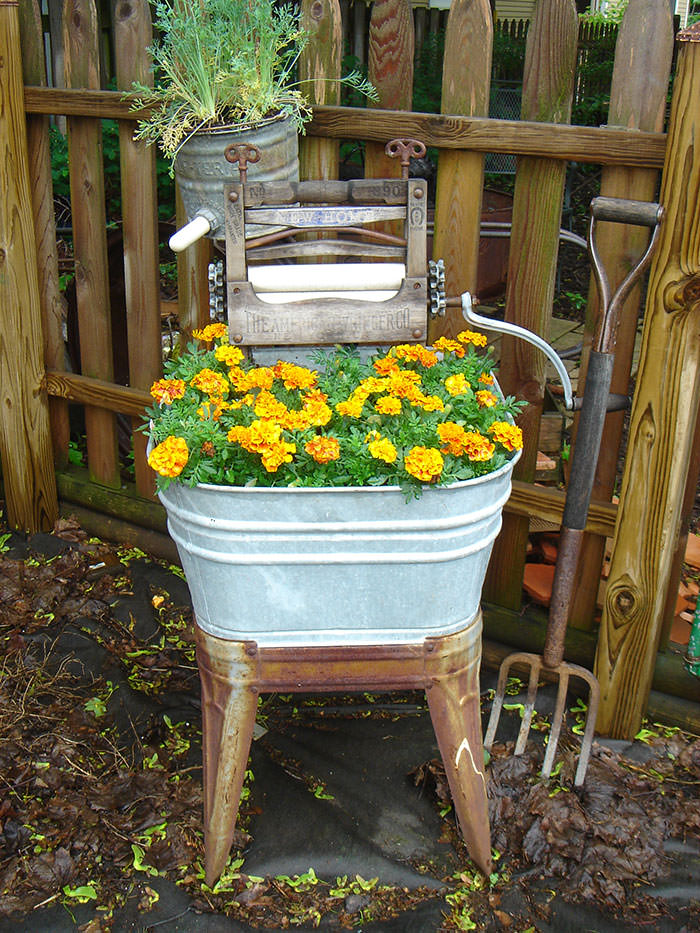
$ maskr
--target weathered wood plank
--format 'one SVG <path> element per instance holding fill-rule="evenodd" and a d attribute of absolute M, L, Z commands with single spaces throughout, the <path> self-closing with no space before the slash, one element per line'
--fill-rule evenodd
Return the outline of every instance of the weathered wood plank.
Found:
<path fill-rule="evenodd" d="M 134 140 L 132 124 L 123 122 L 119 127 L 123 222 L 125 288 L 130 386 L 147 389 L 162 373 L 160 301 L 160 286 L 155 148 Z M 115 6 L 114 33 L 117 86 L 128 91 L 135 80 L 147 85 L 153 80 L 147 48 L 153 38 L 148 0 L 135 0 Z M 155 496 L 155 477 L 146 460 L 146 438 L 135 430 L 137 423 L 132 425 L 136 487 L 142 496 L 151 497 Z"/>
<path fill-rule="evenodd" d="M 44 383 L 49 395 L 79 403 L 129 415 L 140 420 L 144 417 L 144 409 L 152 404 L 153 400 L 149 393 L 140 389 L 123 386 L 110 382 L 60 370 L 46 371 Z"/>
<path fill-rule="evenodd" d="M 448 295 L 458 295 L 466 291 L 476 293 L 484 160 L 484 155 L 477 151 L 460 152 L 442 151 L 439 156 L 436 195 L 433 256 L 444 260 L 446 271 L 446 290 Z M 489 0 L 454 0 L 450 8 L 445 39 L 441 107 L 441 113 L 488 117 L 493 35 L 492 15 Z M 453 337 L 464 327 L 460 309 L 448 309 L 445 317 L 432 321 L 430 329 L 430 340 L 442 335 Z"/>
<path fill-rule="evenodd" d="M 50 368 L 60 368 L 64 366 L 65 350 L 63 335 L 64 303 L 60 292 L 49 138 L 48 117 L 36 114 L 27 116 L 27 140 L 33 213 L 36 244 L 43 337 L 43 353 L 44 365 Z M 27 0 L 19 6 L 23 75 L 25 84 L 44 85 L 46 81 L 42 24 L 37 0 Z M 49 399 L 49 412 L 53 450 L 55 463 L 60 466 L 67 464 L 70 432 L 67 406 L 58 399 Z"/>
<path fill-rule="evenodd" d="M 212 253 L 211 239 L 204 237 L 191 246 L 177 254 L 178 308 L 178 318 L 180 326 L 180 343 L 183 348 L 190 341 L 193 329 L 205 326 L 209 321 L 208 268 Z M 188 221 L 178 185 L 176 183 L 176 222 L 179 229 Z"/>
<path fill-rule="evenodd" d="M 0 2 L 0 56 L 3 78 L 0 82 L 0 277 L 0 378 L 2 413 L 0 420 L 0 449 L 8 524 L 15 529 L 30 532 L 51 529 L 58 514 L 47 397 L 41 387 L 43 372 L 41 320 L 36 243 L 33 221 L 25 119 L 22 103 L 22 62 L 17 3 Z"/>
<path fill-rule="evenodd" d="M 68 136 L 76 292 L 79 326 L 81 365 L 84 375 L 110 380 L 113 376 L 109 282 L 105 226 L 106 222 L 102 149 L 102 129 L 99 121 L 88 117 L 69 117 Z M 66 85 L 76 88 L 99 87 L 98 26 L 94 0 L 64 0 L 64 53 Z M 85 413 L 88 466 L 95 479 L 109 486 L 119 486 L 116 425 L 112 415 L 104 410 L 87 407 Z"/>
<path fill-rule="evenodd" d="M 340 85 L 342 50 L 342 21 L 339 0 L 302 0 L 301 9 L 302 24 L 309 37 L 309 43 L 299 58 L 299 77 L 308 100 L 313 105 L 337 105 L 340 101 Z M 335 140 L 303 136 L 299 142 L 300 179 L 337 179 L 339 172 L 339 143 Z"/>
<path fill-rule="evenodd" d="M 517 323 L 547 338 L 553 302 L 566 167 L 564 162 L 523 156 L 517 164 L 506 295 L 506 320 Z M 574 86 L 578 18 L 572 0 L 537 0 L 527 39 L 523 92 L 522 115 L 524 119 L 566 122 L 570 117 Z M 528 343 L 509 337 L 502 340 L 499 379 L 505 392 L 529 403 L 518 420 L 525 439 L 522 455 L 514 473 L 517 478 L 531 482 L 535 479 L 538 435 L 544 396 L 545 360 L 543 354 Z M 484 592 L 486 598 L 510 608 L 520 606 L 529 523 L 523 519 L 506 516 L 500 536 L 494 547 Z"/>
<path fill-rule="evenodd" d="M 372 8 L 369 31 L 368 78 L 378 92 L 379 100 L 369 102 L 370 108 L 402 111 L 411 110 L 412 102 L 414 47 L 414 30 L 412 12 L 408 0 L 376 0 Z M 392 138 L 388 136 L 383 142 L 367 142 L 365 148 L 365 178 L 400 177 L 401 167 L 398 160 L 387 157 L 383 146 Z M 389 232 L 399 233 L 398 225 L 392 224 L 381 227 Z"/>
<path fill-rule="evenodd" d="M 668 152 L 661 187 L 661 199 L 667 213 L 657 254 L 650 275 L 644 331 L 635 397 L 631 416 L 627 459 L 620 500 L 620 511 L 596 657 L 596 674 L 601 684 L 601 705 L 597 728 L 605 734 L 631 739 L 638 730 L 647 702 L 657 650 L 669 577 L 679 533 L 680 514 L 700 396 L 700 346 L 697 336 L 700 325 L 700 217 L 696 208 L 700 195 L 700 157 L 696 143 L 700 129 L 700 30 L 695 26 L 681 33 L 670 124 Z"/>
<path fill-rule="evenodd" d="M 587 127 L 469 117 L 450 114 L 399 113 L 385 110 L 322 106 L 314 108 L 314 117 L 306 127 L 307 135 L 339 139 L 352 138 L 379 141 L 408 135 L 421 139 L 426 145 L 447 149 L 468 149 L 480 152 L 500 152 L 517 155 L 528 155 L 606 165 L 625 165 L 662 168 L 667 137 L 662 133 L 631 133 L 627 130 L 608 127 Z M 131 112 L 129 102 L 121 92 L 25 87 L 25 108 L 28 113 L 60 114 L 131 120 L 138 120 L 145 112 Z"/>
<path fill-rule="evenodd" d="M 630 0 L 619 31 L 615 54 L 608 122 L 612 125 L 658 133 L 663 127 L 673 47 L 673 18 L 666 0 Z M 597 241 L 613 293 L 642 254 L 650 233 L 645 227 L 600 222 L 597 226 Z M 590 629 L 594 625 L 595 603 L 605 548 L 605 540 L 586 536 L 583 543 L 572 603 L 570 625 Z M 641 297 L 641 287 L 637 286 L 622 308 L 611 386 L 612 393 L 627 394 Z M 608 167 L 603 169 L 600 194 L 604 196 L 646 201 L 655 200 L 659 174 L 655 169 Z M 601 499 L 611 498 L 617 472 L 618 455 L 624 424 L 624 411 L 607 415 L 596 472 L 594 495 Z M 580 386 L 584 384 L 589 348 L 602 311 L 596 285 L 591 281 L 586 317 L 584 348 L 579 377 Z"/>

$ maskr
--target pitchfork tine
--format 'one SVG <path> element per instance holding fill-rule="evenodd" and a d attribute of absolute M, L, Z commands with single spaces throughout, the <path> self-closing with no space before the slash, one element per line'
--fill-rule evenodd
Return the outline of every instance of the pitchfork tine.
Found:
<path fill-rule="evenodd" d="M 569 672 L 564 664 L 559 672 L 559 682 L 555 710 L 552 717 L 552 722 L 545 756 L 541 772 L 543 778 L 548 779 L 551 773 L 564 715 L 568 690 Z"/>
<path fill-rule="evenodd" d="M 533 715 L 541 664 L 537 658 L 537 663 L 533 662 L 530 669 L 527 698 L 523 712 L 522 720 L 514 752 L 515 756 L 521 756 L 525 749 Z"/>

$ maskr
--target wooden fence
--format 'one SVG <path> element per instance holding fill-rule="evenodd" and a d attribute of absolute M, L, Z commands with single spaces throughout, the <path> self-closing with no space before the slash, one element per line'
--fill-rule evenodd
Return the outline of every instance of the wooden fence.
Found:
<path fill-rule="evenodd" d="M 620 506 L 611 503 L 622 420 L 609 415 L 587 531 L 588 539 L 567 651 L 574 660 L 595 666 L 602 685 L 601 729 L 613 735 L 633 735 L 646 708 L 663 715 L 668 694 L 676 696 L 674 714 L 697 724 L 700 689 L 674 656 L 658 651 L 669 596 L 677 584 L 684 504 L 699 472 L 693 445 L 700 387 L 697 341 L 700 269 L 697 205 L 700 163 L 691 143 L 700 112 L 700 41 L 691 30 L 681 45 L 671 127 L 662 133 L 674 36 L 667 0 L 631 0 L 618 38 L 608 127 L 570 126 L 579 25 L 572 0 L 538 0 L 527 35 L 521 121 L 488 119 L 493 31 L 489 0 L 454 0 L 446 25 L 441 115 L 408 112 L 416 28 L 406 0 L 376 0 L 369 19 L 368 71 L 381 96 L 379 108 L 339 108 L 332 83 L 326 84 L 300 148 L 304 177 L 337 177 L 340 140 L 365 140 L 367 174 L 381 177 L 397 169 L 383 157 L 382 144 L 394 136 L 415 136 L 439 151 L 433 254 L 446 261 L 448 295 L 476 289 L 484 157 L 493 152 L 518 156 L 505 317 L 547 335 L 551 315 L 567 161 L 602 165 L 602 194 L 653 200 L 663 165 L 662 196 L 669 212 L 662 247 L 653 269 Z M 28 530 L 51 527 L 59 505 L 99 532 L 169 553 L 161 507 L 155 502 L 141 434 L 127 430 L 138 423 L 161 364 L 161 327 L 154 153 L 133 142 L 134 115 L 125 96 L 133 80 L 149 81 L 146 52 L 151 30 L 147 0 L 114 4 L 113 38 L 117 91 L 100 89 L 101 34 L 94 0 L 64 0 L 64 88 L 47 88 L 38 0 L 0 0 L 0 53 L 4 61 L 0 115 L 3 199 L 0 208 L 2 425 L 0 439 L 7 517 L 13 526 Z M 504 339 L 500 377 L 505 390 L 531 402 L 522 421 L 527 440 L 486 587 L 486 659 L 494 662 L 511 646 L 542 647 L 543 619 L 520 615 L 521 586 L 530 516 L 561 522 L 564 491 L 533 485 L 544 385 L 543 359 L 528 347 Z M 66 371 L 48 142 L 48 115 L 67 119 L 81 374 Z M 120 121 L 123 253 L 128 385 L 115 382 L 101 137 L 101 119 Z M 184 333 L 208 321 L 207 268 L 209 245 L 192 246 L 179 260 L 179 320 Z M 318 38 L 345 29 L 338 0 L 304 0 L 302 7 L 312 38 L 301 72 L 334 76 L 340 56 Z M 601 248 L 613 283 L 618 283 L 642 248 L 638 229 L 603 224 Z M 627 392 L 640 290 L 626 303 L 612 391 Z M 591 629 L 604 540 L 615 535 L 607 600 L 598 635 Z M 68 467 L 70 416 L 76 411 L 83 419 L 87 445 L 87 471 Z M 131 436 L 135 469 L 133 485 L 123 482 L 123 449 Z M 589 340 L 601 310 L 593 288 L 586 311 Z M 451 312 L 431 336 L 460 330 L 459 316 Z"/>

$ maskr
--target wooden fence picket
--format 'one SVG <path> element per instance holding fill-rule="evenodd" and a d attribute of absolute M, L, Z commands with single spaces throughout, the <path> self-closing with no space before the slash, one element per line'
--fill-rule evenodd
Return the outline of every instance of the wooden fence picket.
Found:
<path fill-rule="evenodd" d="M 524 326 L 547 338 L 553 303 L 566 166 L 565 161 L 522 157 L 517 164 L 506 295 L 506 319 Z M 528 35 L 523 90 L 522 119 L 540 122 L 568 122 L 571 111 L 578 22 L 573 0 L 536 0 Z M 523 341 L 503 338 L 499 376 L 504 391 L 530 403 L 518 420 L 526 440 L 521 459 L 514 472 L 517 479 L 534 482 L 538 439 L 544 392 L 545 362 L 542 353 Z M 504 516 L 503 530 L 494 548 L 484 593 L 486 598 L 514 610 L 520 606 L 529 522 L 519 516 Z"/>
<path fill-rule="evenodd" d="M 484 163 L 483 152 L 441 150 L 439 157 L 435 214 L 433 256 L 445 260 L 447 294 L 452 295 L 476 291 Z M 489 106 L 493 29 L 489 0 L 453 0 L 447 22 L 443 74 L 441 113 L 471 116 L 488 116 Z M 430 340 L 442 335 L 455 336 L 464 326 L 461 311 L 449 310 L 445 317 L 431 325 Z"/>
<path fill-rule="evenodd" d="M 631 129 L 659 132 L 663 129 L 668 85 L 673 49 L 673 22 L 669 6 L 664 0 L 630 0 L 618 36 L 611 90 L 609 123 Z M 597 244 L 614 292 L 649 241 L 647 228 L 602 222 L 597 229 Z M 606 540 L 586 535 L 584 542 L 574 592 L 570 625 L 580 628 L 592 628 Z M 611 389 L 615 393 L 627 395 L 642 291 L 638 285 L 625 302 L 620 319 Z M 659 173 L 648 168 L 603 167 L 600 194 L 606 196 L 650 201 L 655 200 Z M 593 498 L 610 501 L 617 473 L 619 449 L 624 425 L 624 412 L 615 412 L 607 416 L 597 468 Z M 598 290 L 591 280 L 586 318 L 584 349 L 579 375 L 580 385 L 584 383 L 590 343 L 602 310 Z"/>
<path fill-rule="evenodd" d="M 79 325 L 81 368 L 83 374 L 95 378 L 112 381 L 113 375 L 109 281 L 106 244 L 104 176 L 102 156 L 102 128 L 99 120 L 89 117 L 68 117 L 68 136 L 76 292 Z M 64 0 L 64 55 L 66 88 L 100 88 L 97 17 L 94 0 Z M 92 406 L 85 406 L 85 417 L 88 469 L 92 478 L 109 487 L 120 484 L 115 417 L 109 412 Z"/>
<path fill-rule="evenodd" d="M 147 147 L 133 138 L 134 123 L 122 121 L 119 128 L 122 195 L 122 219 L 129 370 L 129 385 L 147 390 L 162 373 L 159 247 L 155 173 L 155 147 Z M 149 56 L 146 50 L 152 39 L 150 12 L 147 0 L 116 5 L 114 26 L 115 60 L 118 88 L 129 90 L 134 80 L 146 85 L 153 82 Z M 154 475 L 146 461 L 146 437 L 137 430 L 143 419 L 132 419 L 136 487 L 141 496 L 155 495 Z"/>
<path fill-rule="evenodd" d="M 59 370 L 65 367 L 65 347 L 63 335 L 63 302 L 60 289 L 49 136 L 49 118 L 44 115 L 28 115 L 27 120 L 27 142 L 30 172 L 30 185 L 37 248 L 39 297 L 41 305 L 44 362 L 47 368 Z M 19 6 L 24 84 L 46 86 L 46 73 L 41 16 L 37 0 L 30 0 Z M 70 432 L 67 402 L 52 397 L 48 402 L 55 465 L 60 468 L 68 462 Z"/>

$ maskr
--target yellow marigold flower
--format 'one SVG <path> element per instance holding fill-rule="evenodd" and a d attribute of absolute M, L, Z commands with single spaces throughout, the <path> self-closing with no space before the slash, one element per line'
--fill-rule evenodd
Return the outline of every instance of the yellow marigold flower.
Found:
<path fill-rule="evenodd" d="M 384 357 L 373 361 L 373 367 L 380 376 L 384 376 L 399 370 L 399 366 L 395 359 L 388 355 Z"/>
<path fill-rule="evenodd" d="M 469 385 L 463 373 L 458 373 L 447 377 L 444 382 L 447 391 L 452 397 L 468 393 L 469 389 Z"/>
<path fill-rule="evenodd" d="M 153 448 L 148 458 L 148 462 L 152 469 L 162 476 L 174 478 L 180 474 L 187 463 L 189 454 L 186 442 L 182 437 L 170 435 L 162 442 Z"/>
<path fill-rule="evenodd" d="M 337 412 L 343 416 L 348 417 L 357 418 L 361 417 L 364 404 L 364 399 L 355 397 L 352 397 L 347 400 L 337 403 L 335 407 Z"/>
<path fill-rule="evenodd" d="M 243 359 L 243 353 L 240 348 L 226 344 L 221 344 L 215 350 L 215 358 L 230 367 L 236 367 Z"/>
<path fill-rule="evenodd" d="M 316 372 L 289 362 L 283 361 L 278 361 L 273 368 L 273 372 L 277 378 L 282 380 L 285 387 L 290 390 L 297 389 L 306 389 L 313 388 L 316 384 L 318 376 Z"/>
<path fill-rule="evenodd" d="M 480 406 L 485 407 L 493 407 L 497 405 L 499 400 L 497 395 L 487 389 L 486 389 L 476 391 L 476 398 Z"/>
<path fill-rule="evenodd" d="M 364 395 L 365 398 L 374 393 L 387 391 L 386 390 L 389 384 L 388 378 L 382 378 L 370 376 L 361 381 L 355 392 L 360 395 Z"/>
<path fill-rule="evenodd" d="M 375 401 L 375 409 L 382 414 L 391 415 L 396 415 L 401 413 L 402 409 L 402 404 L 400 399 L 393 396 L 382 396 Z"/>
<path fill-rule="evenodd" d="M 204 368 L 191 379 L 190 385 L 196 388 L 211 398 L 222 398 L 227 395 L 229 388 L 229 382 L 225 377 L 208 368 Z"/>
<path fill-rule="evenodd" d="M 417 384 L 420 383 L 420 375 L 413 371 L 401 371 L 391 375 L 388 380 L 388 392 L 401 398 L 407 398 L 416 397 Z"/>
<path fill-rule="evenodd" d="M 275 376 L 273 370 L 269 367 L 258 367 L 250 370 L 246 375 L 247 388 L 252 388 L 256 387 L 269 390 L 271 389 L 274 383 Z"/>
<path fill-rule="evenodd" d="M 162 403 L 169 404 L 173 401 L 183 397 L 186 389 L 184 381 L 177 379 L 173 379 L 163 378 L 153 383 L 151 387 L 150 392 L 155 400 Z"/>
<path fill-rule="evenodd" d="M 483 372 L 479 377 L 479 381 L 485 385 L 493 385 L 495 380 L 493 374 L 489 372 Z"/>
<path fill-rule="evenodd" d="M 434 342 L 433 346 L 434 350 L 440 351 L 444 353 L 452 353 L 459 358 L 462 358 L 465 354 L 465 349 L 463 345 L 457 341 L 444 337 L 440 337 Z"/>
<path fill-rule="evenodd" d="M 228 326 L 222 323 L 213 323 L 205 326 L 203 329 L 194 329 L 192 333 L 193 337 L 204 342 L 210 342 L 216 339 L 222 339 L 228 337 Z"/>
<path fill-rule="evenodd" d="M 439 476 L 443 469 L 444 461 L 440 452 L 434 448 L 427 448 L 423 446 L 417 446 L 412 448 L 404 458 L 404 467 L 408 473 L 423 482 L 431 482 Z"/>
<path fill-rule="evenodd" d="M 460 343 L 467 344 L 472 344 L 476 346 L 486 346 L 487 342 L 487 336 L 479 332 L 475 332 L 467 329 L 461 332 L 457 335 L 457 339 Z"/>
<path fill-rule="evenodd" d="M 231 383 L 237 392 L 247 392 L 251 387 L 246 373 L 239 367 L 234 366 L 229 369 L 228 378 Z"/>
<path fill-rule="evenodd" d="M 338 440 L 331 437 L 317 436 L 306 442 L 305 449 L 317 463 L 323 464 L 340 459 L 340 448 Z"/>
<path fill-rule="evenodd" d="M 373 458 L 381 460 L 389 464 L 395 463 L 397 456 L 397 451 L 393 443 L 386 438 L 379 437 L 371 441 L 368 448 L 370 453 Z"/>
<path fill-rule="evenodd" d="M 278 400 L 275 396 L 266 389 L 262 389 L 258 394 L 255 401 L 254 410 L 255 414 L 260 418 L 266 418 L 280 421 L 285 418 L 288 413 L 288 409 L 286 405 Z"/>
<path fill-rule="evenodd" d="M 444 404 L 441 398 L 434 395 L 429 396 L 424 396 L 419 404 L 424 410 L 429 412 L 434 411 L 444 411 Z"/>
<path fill-rule="evenodd" d="M 243 398 L 227 402 L 227 409 L 238 410 L 244 407 L 254 405 L 255 401 L 255 397 L 250 394 L 246 394 Z"/>
<path fill-rule="evenodd" d="M 499 421 L 493 423 L 488 430 L 495 440 L 508 450 L 510 451 L 521 450 L 523 443 L 522 432 L 520 428 L 507 422 Z"/>
<path fill-rule="evenodd" d="M 284 463 L 288 463 L 292 462 L 292 456 L 296 451 L 296 445 L 281 440 L 273 443 L 262 451 L 262 464 L 267 472 L 276 472 L 279 467 Z"/>
<path fill-rule="evenodd" d="M 288 431 L 301 431 L 309 428 L 312 424 L 310 417 L 306 411 L 293 410 L 289 410 L 286 414 L 280 421 L 283 428 Z"/>
<path fill-rule="evenodd" d="M 221 398 L 211 397 L 198 408 L 197 413 L 202 420 L 210 420 L 218 421 L 223 411 L 231 407 L 230 405 Z"/>
<path fill-rule="evenodd" d="M 315 397 L 305 399 L 303 405 L 303 409 L 311 425 L 321 427 L 327 424 L 331 420 L 332 412 L 329 406 L 323 401 Z"/>
<path fill-rule="evenodd" d="M 312 401 L 323 402 L 327 402 L 328 396 L 318 388 L 314 388 L 304 394 L 302 398 L 303 402 Z"/>
<path fill-rule="evenodd" d="M 471 432 L 465 432 L 464 454 L 465 452 L 469 460 L 484 462 L 490 460 L 495 450 L 495 445 L 478 432 Z"/>
<path fill-rule="evenodd" d="M 445 445 L 441 450 L 442 453 L 449 453 L 455 456 L 460 456 L 464 453 L 465 447 L 466 433 L 463 427 L 453 422 L 447 421 L 437 426 L 437 433 L 440 439 Z"/>
<path fill-rule="evenodd" d="M 231 428 L 227 434 L 227 440 L 238 443 L 250 452 L 263 453 L 270 447 L 279 442 L 282 428 L 279 424 L 269 420 L 256 420 L 248 427 L 237 425 Z"/>

